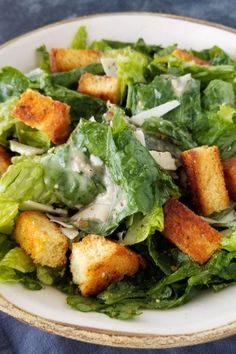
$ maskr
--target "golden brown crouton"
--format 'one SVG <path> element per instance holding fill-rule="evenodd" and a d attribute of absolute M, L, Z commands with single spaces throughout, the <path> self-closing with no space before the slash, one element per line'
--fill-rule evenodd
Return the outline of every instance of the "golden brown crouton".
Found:
<path fill-rule="evenodd" d="M 86 296 L 95 295 L 107 287 L 111 283 L 119 281 L 126 275 L 131 276 L 135 274 L 138 270 L 143 261 L 139 255 L 127 248 L 115 242 L 109 240 L 102 236 L 94 235 L 87 235 L 82 241 L 72 244 L 71 265 L 71 270 L 74 283 L 79 285 L 82 295 Z"/>
<path fill-rule="evenodd" d="M 51 97 L 45 96 L 36 91 L 28 89 L 21 96 L 19 100 L 11 113 L 13 117 L 19 119 L 27 125 L 33 128 L 36 128 L 47 134 L 51 141 L 55 144 L 60 144 L 65 142 L 69 136 L 70 132 L 70 118 L 69 114 L 70 108 L 67 104 L 52 99 Z"/>
<path fill-rule="evenodd" d="M 207 61 L 197 57 L 190 54 L 184 50 L 179 49 L 175 49 L 172 53 L 172 55 L 182 59 L 185 61 L 192 61 L 197 64 L 202 65 L 210 65 L 209 61 Z"/>
<path fill-rule="evenodd" d="M 163 235 L 165 236 L 181 250 L 193 258 L 197 262 L 201 264 L 205 263 L 219 247 L 219 243 L 222 235 L 214 229 L 205 221 L 176 199 L 171 199 L 164 205 L 164 228 Z"/>
<path fill-rule="evenodd" d="M 219 151 L 217 146 L 207 147 L 209 146 L 203 146 L 182 152 L 181 156 L 187 176 L 190 189 L 192 196 L 193 202 L 197 209 L 204 215 L 209 215 L 217 211 L 223 210 L 229 206 L 229 199 L 227 190 L 225 184 L 223 170 L 219 155 Z"/>
<path fill-rule="evenodd" d="M 0 145 L 0 176 L 2 176 L 4 174 L 11 163 L 11 157 L 3 146 Z"/>
<path fill-rule="evenodd" d="M 84 67 L 91 64 L 100 62 L 100 55 L 99 51 L 95 50 L 87 49 L 78 49 L 58 48 L 54 48 L 52 50 L 51 48 L 50 59 L 51 70 L 54 72 L 67 71 L 80 67 Z"/>
<path fill-rule="evenodd" d="M 118 78 L 109 76 L 103 75 L 105 76 L 94 75 L 90 73 L 86 73 L 81 76 L 81 77 L 79 81 L 78 91 L 85 94 L 95 96 L 107 101 L 108 100 L 113 103 L 119 104 L 120 100 L 120 90 L 118 82 Z"/>
<path fill-rule="evenodd" d="M 67 261 L 66 254 L 68 247 L 68 240 L 64 234 L 61 231 L 58 225 L 49 220 L 45 214 L 35 211 L 26 211 L 21 213 L 17 219 L 14 233 L 14 237 L 21 247 L 32 259 L 34 263 L 55 268 L 65 266 Z"/>
<path fill-rule="evenodd" d="M 224 172 L 226 187 L 232 200 L 236 201 L 236 156 L 229 159 L 222 161 Z"/>

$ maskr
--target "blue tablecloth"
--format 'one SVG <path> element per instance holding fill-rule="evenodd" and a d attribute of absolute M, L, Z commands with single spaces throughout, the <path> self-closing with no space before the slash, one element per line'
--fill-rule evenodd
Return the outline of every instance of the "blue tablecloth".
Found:
<path fill-rule="evenodd" d="M 11 0 L 0 0 L 0 44 L 18 35 L 44 25 L 50 23 L 66 18 L 95 13 L 131 11 L 149 11 L 170 13 L 204 19 L 220 23 L 232 27 L 236 27 L 236 4 L 235 0 L 182 0 L 178 1 L 174 0 L 126 0 L 82 0 L 78 1 L 74 0 L 23 0 L 19 1 Z M 24 324 L 0 312 L 0 354 L 61 354 L 80 353 L 103 354 L 117 354 L 122 353 L 131 354 L 152 353 L 156 352 L 161 353 L 175 354 L 200 353 L 219 353 L 232 354 L 236 353 L 236 336 L 227 339 L 198 346 L 174 349 L 154 350 L 138 350 L 106 347 L 84 343 L 63 338 L 55 335 L 49 334 Z"/>

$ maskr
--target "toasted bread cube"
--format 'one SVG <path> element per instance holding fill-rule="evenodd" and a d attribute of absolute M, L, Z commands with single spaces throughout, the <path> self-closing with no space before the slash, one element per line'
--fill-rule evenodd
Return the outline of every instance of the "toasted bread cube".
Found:
<path fill-rule="evenodd" d="M 232 200 L 236 201 L 236 156 L 229 159 L 222 161 L 225 179 L 226 187 Z"/>
<path fill-rule="evenodd" d="M 0 176 L 2 176 L 4 174 L 11 163 L 11 157 L 4 147 L 0 145 Z"/>
<path fill-rule="evenodd" d="M 219 155 L 219 151 L 217 146 L 207 147 L 209 146 L 202 146 L 182 152 L 181 156 L 188 180 L 189 186 L 191 191 L 193 202 L 196 207 L 202 214 L 207 216 L 215 212 L 221 211 L 229 206 L 229 196 L 225 185 L 223 169 Z"/>
<path fill-rule="evenodd" d="M 197 262 L 201 264 L 205 263 L 219 247 L 221 236 L 219 232 L 214 229 L 205 221 L 176 199 L 169 199 L 164 206 L 164 228 L 163 235 L 166 237 L 182 251 L 190 256 Z"/>
<path fill-rule="evenodd" d="M 88 95 L 95 96 L 104 100 L 109 100 L 110 102 L 118 104 L 120 101 L 120 88 L 118 83 L 118 79 L 116 77 L 106 76 L 107 75 L 102 76 L 96 75 L 90 73 L 86 73 L 81 76 L 81 77 L 79 81 L 78 90 L 80 92 Z"/>
<path fill-rule="evenodd" d="M 172 55 L 182 59 L 185 61 L 192 61 L 197 64 L 200 65 L 210 65 L 209 61 L 207 61 L 197 57 L 190 54 L 184 50 L 180 49 L 175 49 L 172 53 Z"/>
<path fill-rule="evenodd" d="M 80 67 L 84 67 L 91 64 L 96 63 L 100 63 L 100 55 L 99 51 L 95 50 L 87 49 L 78 49 L 58 48 L 52 48 L 50 55 L 50 60 L 51 70 L 54 72 L 68 71 Z"/>
<path fill-rule="evenodd" d="M 45 214 L 35 211 L 23 211 L 17 219 L 14 233 L 14 237 L 16 241 L 21 247 L 32 259 L 34 263 L 44 266 L 48 266 L 53 268 L 57 268 L 65 266 L 67 261 L 66 253 L 68 248 L 68 239 L 61 231 L 58 225 L 49 220 Z"/>
<path fill-rule="evenodd" d="M 119 281 L 126 275 L 130 276 L 134 275 L 142 264 L 142 259 L 139 255 L 127 248 L 115 242 L 109 240 L 102 236 L 94 235 L 91 234 L 85 237 L 82 241 L 72 244 L 71 265 L 71 270 L 73 277 L 73 282 L 78 285 L 83 296 L 88 296 L 97 294 L 107 287 L 111 283 Z"/>
<path fill-rule="evenodd" d="M 65 142 L 69 136 L 70 132 L 70 122 L 71 122 L 69 113 L 70 107 L 66 104 L 59 101 L 53 100 L 51 97 L 45 96 L 36 91 L 28 89 L 21 96 L 19 100 L 11 113 L 13 117 L 20 120 L 30 127 L 35 128 L 47 134 L 51 141 L 55 144 L 60 144 Z"/>

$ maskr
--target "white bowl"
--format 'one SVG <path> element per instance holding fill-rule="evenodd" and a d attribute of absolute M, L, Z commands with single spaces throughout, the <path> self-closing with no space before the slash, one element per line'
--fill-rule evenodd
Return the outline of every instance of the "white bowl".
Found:
<path fill-rule="evenodd" d="M 40 291 L 31 292 L 20 285 L 0 284 L 0 309 L 23 321 L 51 332 L 72 338 L 102 344 L 139 348 L 180 346 L 198 343 L 219 338 L 236 333 L 236 309 L 234 305 L 236 294 L 236 288 L 232 286 L 218 293 L 205 292 L 190 302 L 177 308 L 168 310 L 144 311 L 142 315 L 130 321 L 122 321 L 109 318 L 102 314 L 77 312 L 66 305 L 66 296 L 50 287 Z M 90 40 L 104 38 L 127 41 L 134 41 L 142 36 L 146 42 L 165 45 L 178 43 L 181 48 L 190 48 L 201 49 L 217 45 L 233 56 L 236 52 L 236 30 L 196 20 L 167 15 L 144 13 L 125 13 L 91 16 L 57 23 L 29 33 L 7 43 L 0 48 L 0 67 L 7 65 L 14 66 L 26 72 L 35 67 L 35 48 L 44 43 L 48 48 L 67 46 L 78 27 L 82 25 L 86 25 Z"/>

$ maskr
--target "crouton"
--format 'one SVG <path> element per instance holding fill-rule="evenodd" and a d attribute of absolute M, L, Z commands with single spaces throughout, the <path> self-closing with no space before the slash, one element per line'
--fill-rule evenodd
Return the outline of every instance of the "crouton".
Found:
<path fill-rule="evenodd" d="M 69 114 L 70 108 L 67 104 L 52 99 L 51 97 L 45 96 L 36 91 L 34 91 L 29 89 L 23 93 L 13 109 L 11 113 L 13 117 L 19 119 L 27 125 L 33 128 L 36 128 L 47 134 L 51 141 L 55 144 L 60 144 L 65 142 L 69 136 L 70 132 L 70 118 Z"/>
<path fill-rule="evenodd" d="M 182 251 L 190 256 L 195 261 L 201 264 L 205 263 L 219 247 L 221 236 L 219 232 L 214 229 L 205 221 L 176 199 L 169 199 L 164 206 L 164 229 L 162 233 L 166 237 Z"/>
<path fill-rule="evenodd" d="M 229 206 L 229 198 L 224 179 L 223 168 L 220 160 L 218 147 L 214 146 L 210 147 L 206 146 L 202 146 L 182 152 L 181 156 L 187 176 L 188 182 L 192 196 L 192 199 L 195 206 L 202 214 L 207 216 L 215 212 L 221 211 Z"/>
<path fill-rule="evenodd" d="M 182 59 L 185 61 L 192 61 L 197 64 L 200 65 L 210 65 L 209 61 L 207 61 L 192 55 L 184 50 L 179 49 L 175 49 L 172 53 L 172 55 Z"/>
<path fill-rule="evenodd" d="M 23 211 L 17 219 L 14 233 L 14 237 L 16 241 L 21 247 L 32 259 L 34 263 L 44 266 L 48 266 L 54 268 L 65 266 L 67 261 L 66 254 L 68 247 L 68 240 L 64 234 L 61 231 L 58 225 L 49 220 L 45 214 L 35 211 Z"/>
<path fill-rule="evenodd" d="M 88 95 L 95 96 L 104 100 L 109 100 L 110 102 L 118 104 L 120 101 L 120 88 L 118 83 L 118 79 L 115 77 L 108 76 L 104 75 L 105 76 L 94 75 L 90 73 L 86 73 L 81 76 L 81 77 L 79 81 L 78 90 L 80 92 Z"/>
<path fill-rule="evenodd" d="M 230 198 L 235 201 L 236 201 L 236 156 L 229 159 L 222 161 L 225 179 L 226 187 L 229 193 Z"/>
<path fill-rule="evenodd" d="M 0 145 L 0 176 L 2 176 L 4 174 L 11 163 L 11 157 L 3 146 Z"/>
<path fill-rule="evenodd" d="M 84 67 L 91 64 L 96 63 L 100 63 L 100 55 L 99 51 L 95 50 L 87 49 L 79 49 L 57 48 L 52 48 L 50 54 L 50 64 L 52 72 L 68 71 L 80 67 Z"/>
<path fill-rule="evenodd" d="M 109 240 L 102 236 L 94 235 L 87 235 L 82 241 L 72 244 L 71 265 L 71 270 L 73 277 L 73 282 L 78 285 L 83 296 L 95 295 L 107 287 L 111 283 L 119 281 L 126 275 L 131 276 L 135 274 L 143 263 L 142 257 L 127 248 L 115 242 Z"/>

